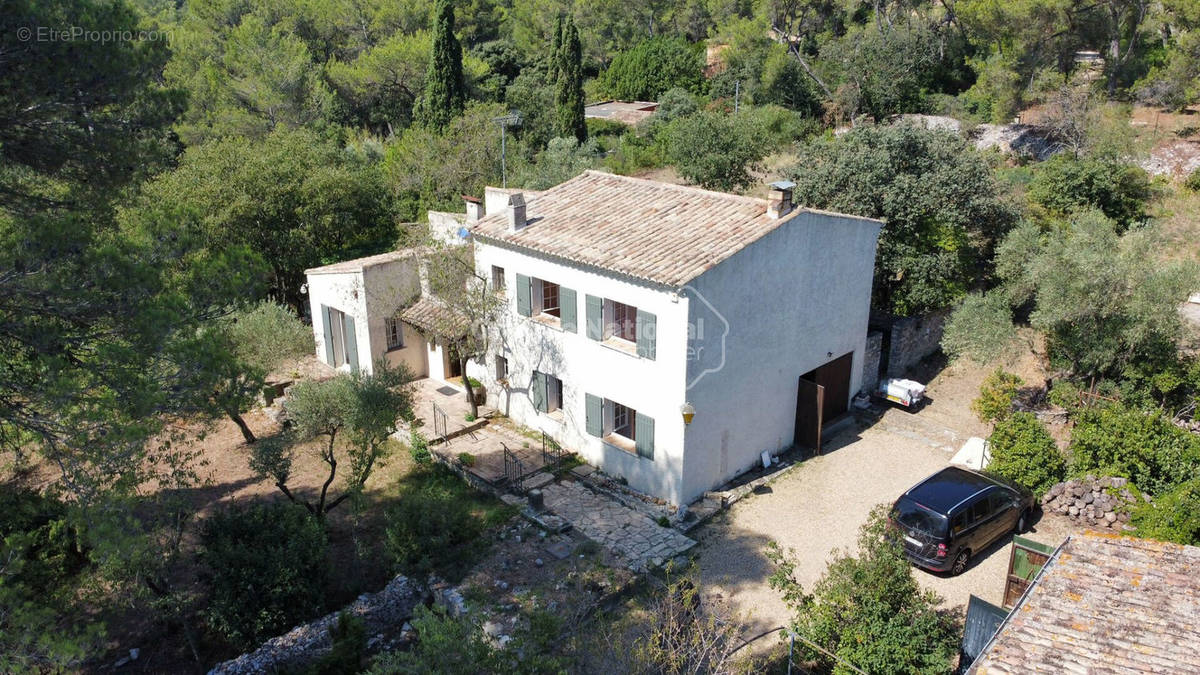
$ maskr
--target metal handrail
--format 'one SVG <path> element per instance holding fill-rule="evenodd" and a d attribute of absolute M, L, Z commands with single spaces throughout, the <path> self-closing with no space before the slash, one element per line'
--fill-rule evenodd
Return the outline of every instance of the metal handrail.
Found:
<path fill-rule="evenodd" d="M 440 438 L 444 444 L 448 442 L 448 421 L 446 413 L 435 403 L 431 403 L 433 410 L 433 414 L 434 432 L 435 438 Z"/>
<path fill-rule="evenodd" d="M 504 473 L 507 480 L 519 490 L 522 482 L 525 476 L 525 471 L 523 462 L 504 443 L 500 443 L 503 450 L 504 464 Z M 516 471 L 515 479 L 509 467 L 515 467 Z"/>
<path fill-rule="evenodd" d="M 547 466 L 558 463 L 564 456 L 565 452 L 559 443 L 547 435 L 545 431 L 541 431 L 542 443 L 542 456 L 543 464 Z"/>

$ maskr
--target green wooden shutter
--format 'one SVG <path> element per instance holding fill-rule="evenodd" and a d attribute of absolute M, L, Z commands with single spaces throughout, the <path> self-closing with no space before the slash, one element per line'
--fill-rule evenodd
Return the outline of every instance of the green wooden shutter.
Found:
<path fill-rule="evenodd" d="M 348 314 L 344 314 L 344 322 L 345 328 L 344 335 L 345 341 L 346 357 L 351 369 L 351 373 L 359 373 L 359 367 L 356 338 L 354 325 L 355 321 L 354 317 Z"/>
<path fill-rule="evenodd" d="M 323 341 L 325 349 L 326 363 L 331 366 L 334 366 L 334 352 L 332 328 L 330 313 L 328 306 L 321 305 L 321 313 L 323 325 Z"/>
<path fill-rule="evenodd" d="M 639 309 L 637 312 L 637 354 L 641 357 L 651 360 L 655 360 L 656 354 L 656 315 Z"/>
<path fill-rule="evenodd" d="M 586 432 L 590 435 L 598 437 L 602 436 L 603 422 L 602 418 L 603 412 L 603 403 L 600 397 L 585 393 L 585 422 Z"/>
<path fill-rule="evenodd" d="M 530 393 L 532 401 L 536 410 L 540 412 L 547 412 L 548 408 L 547 401 L 546 383 L 545 374 L 534 370 L 530 385 Z"/>
<path fill-rule="evenodd" d="M 586 309 L 586 332 L 588 338 L 599 341 L 603 339 L 603 299 L 592 295 L 586 295 L 585 299 Z"/>
<path fill-rule="evenodd" d="M 564 331 L 577 332 L 577 301 L 576 292 L 572 289 L 565 288 L 560 286 L 559 293 L 561 326 Z"/>
<path fill-rule="evenodd" d="M 653 459 L 654 455 L 654 419 L 641 413 L 636 413 L 635 418 L 635 441 L 637 454 L 641 457 L 649 459 Z"/>
<path fill-rule="evenodd" d="M 531 285 L 529 277 L 518 273 L 516 277 L 517 293 L 516 291 L 517 307 L 518 313 L 522 316 L 531 316 Z"/>

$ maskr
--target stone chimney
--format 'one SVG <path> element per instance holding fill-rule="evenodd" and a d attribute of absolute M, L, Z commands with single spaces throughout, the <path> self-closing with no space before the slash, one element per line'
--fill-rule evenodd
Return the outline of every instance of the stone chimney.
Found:
<path fill-rule="evenodd" d="M 770 188 L 768 198 L 767 215 L 771 218 L 776 219 L 781 218 L 791 212 L 793 208 L 792 199 L 793 191 L 795 183 L 788 181 L 778 181 L 770 184 Z"/>
<path fill-rule="evenodd" d="M 526 225 L 526 205 L 522 193 L 514 193 L 509 196 L 507 206 L 507 213 L 509 229 L 512 233 L 523 229 Z"/>
<path fill-rule="evenodd" d="M 467 222 L 473 223 L 481 219 L 485 214 L 485 208 L 481 199 L 472 196 L 462 195 L 466 206 Z"/>

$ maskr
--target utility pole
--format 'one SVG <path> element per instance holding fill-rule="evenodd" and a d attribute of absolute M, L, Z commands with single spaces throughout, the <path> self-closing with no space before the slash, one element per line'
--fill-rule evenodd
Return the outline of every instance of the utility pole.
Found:
<path fill-rule="evenodd" d="M 509 114 L 495 118 L 491 121 L 497 122 L 500 126 L 501 130 L 502 152 L 501 158 L 502 164 L 502 187 L 506 188 L 506 130 L 508 126 L 520 126 L 522 120 L 520 112 L 516 110 L 512 110 Z"/>

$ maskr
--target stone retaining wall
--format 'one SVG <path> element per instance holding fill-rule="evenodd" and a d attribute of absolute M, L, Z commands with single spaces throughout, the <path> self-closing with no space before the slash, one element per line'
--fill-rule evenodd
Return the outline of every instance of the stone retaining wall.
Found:
<path fill-rule="evenodd" d="M 860 391 L 869 393 L 874 391 L 880 380 L 880 369 L 882 354 L 882 347 L 883 333 L 878 331 L 868 333 L 864 353 L 862 371 L 862 381 L 860 387 Z"/>
<path fill-rule="evenodd" d="M 285 634 L 269 640 L 256 650 L 215 666 L 207 675 L 258 675 L 300 668 L 312 662 L 329 651 L 333 647 L 329 629 L 336 623 L 339 612 L 333 612 L 317 620 L 297 627 Z M 368 651 L 379 651 L 387 646 L 386 641 L 391 638 L 399 638 L 404 625 L 411 617 L 416 606 L 425 600 L 427 592 L 423 586 L 403 576 L 396 576 L 382 591 L 361 596 L 343 610 L 364 621 L 368 638 Z"/>
<path fill-rule="evenodd" d="M 892 325 L 890 331 L 890 344 L 887 365 L 887 377 L 899 377 L 905 375 L 910 368 L 940 349 L 944 329 L 950 310 L 942 310 L 923 315 L 898 319 Z"/>

